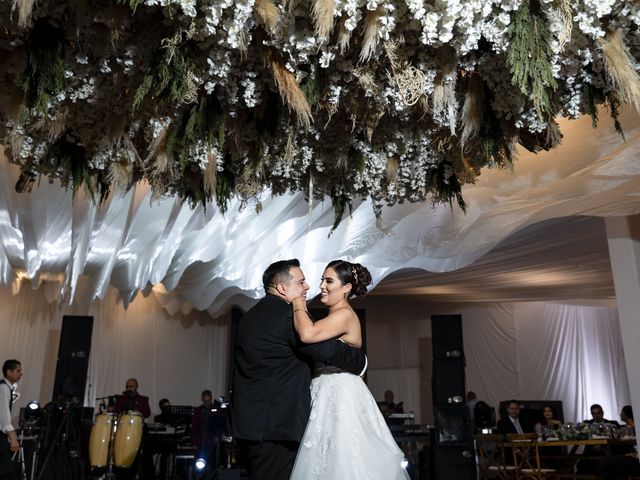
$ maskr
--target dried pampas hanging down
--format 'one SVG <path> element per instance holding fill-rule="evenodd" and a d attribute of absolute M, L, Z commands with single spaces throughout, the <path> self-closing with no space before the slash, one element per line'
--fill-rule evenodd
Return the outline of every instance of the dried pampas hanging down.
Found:
<path fill-rule="evenodd" d="M 209 197 L 214 195 L 216 191 L 217 181 L 217 156 L 215 150 L 211 147 L 208 157 L 208 163 L 204 172 L 203 178 L 204 188 L 205 194 Z"/>
<path fill-rule="evenodd" d="M 27 25 L 31 17 L 34 5 L 36 2 L 36 0 L 13 0 L 12 9 L 12 15 L 15 10 L 19 11 L 18 12 L 18 24 L 20 28 L 25 28 Z"/>
<path fill-rule="evenodd" d="M 553 149 L 561 144 L 563 136 L 560 130 L 559 126 L 553 118 L 547 123 L 546 136 L 546 143 L 549 149 Z"/>
<path fill-rule="evenodd" d="M 41 116 L 34 126 L 44 132 L 48 141 L 53 142 L 59 138 L 66 129 L 67 124 L 68 108 L 63 107 L 55 118 L 51 119 L 47 116 Z"/>
<path fill-rule="evenodd" d="M 333 30 L 334 20 L 335 4 L 334 0 L 314 0 L 312 8 L 312 15 L 315 27 L 315 32 L 321 41 L 324 41 L 328 39 Z"/>
<path fill-rule="evenodd" d="M 571 40 L 573 21 L 573 14 L 569 0 L 558 0 L 559 4 L 559 9 L 562 15 L 562 20 L 564 28 L 560 35 L 558 39 L 558 51 L 562 51 L 567 42 Z"/>
<path fill-rule="evenodd" d="M 141 160 L 134 145 L 127 135 L 123 135 L 113 144 L 112 149 L 115 153 L 114 158 L 110 164 L 110 170 L 108 176 L 108 180 L 111 185 L 112 190 L 118 192 L 124 192 L 133 184 L 133 170 L 136 163 L 140 164 Z"/>
<path fill-rule="evenodd" d="M 444 45 L 438 49 L 438 61 L 440 69 L 434 80 L 433 107 L 434 116 L 440 115 L 445 117 L 449 124 L 452 135 L 455 135 L 456 121 L 456 112 L 457 108 L 455 90 L 457 78 L 456 61 L 456 53 L 454 48 L 448 45 Z"/>
<path fill-rule="evenodd" d="M 460 123 L 462 128 L 462 132 L 460 136 L 460 147 L 463 152 L 466 143 L 477 135 L 480 130 L 483 120 L 485 100 L 485 92 L 484 83 L 480 76 L 476 73 L 471 73 L 468 77 L 467 92 L 466 90 L 465 99 L 461 114 Z"/>
<path fill-rule="evenodd" d="M 272 0 L 256 0 L 254 6 L 254 14 L 258 23 L 264 25 L 267 31 L 273 31 L 280 17 L 280 12 L 278 8 Z"/>
<path fill-rule="evenodd" d="M 352 31 L 346 28 L 345 22 L 348 17 L 343 14 L 340 19 L 339 23 L 339 27 L 337 43 L 339 47 L 341 55 L 344 55 L 348 48 L 351 37 Z"/>
<path fill-rule="evenodd" d="M 110 170 L 107 179 L 110 184 L 112 191 L 117 192 L 126 192 L 132 182 L 133 169 L 131 164 L 123 159 L 119 160 L 112 160 L 110 163 Z"/>
<path fill-rule="evenodd" d="M 151 171 L 149 177 L 158 178 L 168 172 L 172 178 L 173 174 L 171 156 L 166 153 L 166 143 L 168 135 L 168 127 L 164 127 L 149 145 L 149 152 L 143 163 L 144 163 L 146 169 Z"/>
<path fill-rule="evenodd" d="M 284 102 L 297 116 L 300 125 L 309 126 L 313 120 L 311 109 L 307 100 L 296 80 L 294 75 L 287 69 L 282 58 L 277 54 L 272 51 L 269 55 L 269 63 L 273 73 L 275 83 Z"/>
<path fill-rule="evenodd" d="M 385 171 L 386 178 L 388 183 L 393 183 L 397 180 L 397 176 L 399 168 L 399 161 L 397 156 L 394 155 L 388 158 L 386 166 Z"/>
<path fill-rule="evenodd" d="M 604 38 L 598 40 L 603 50 L 605 67 L 607 76 L 611 83 L 611 86 L 620 102 L 633 105 L 638 113 L 640 113 L 640 76 L 633 66 L 633 59 L 624 43 L 620 31 L 608 31 Z"/>
<path fill-rule="evenodd" d="M 379 4 L 375 11 L 369 11 L 366 18 L 365 23 L 364 30 L 361 53 L 360 54 L 360 62 L 365 62 L 369 60 L 374 53 L 377 47 L 379 39 L 378 35 L 379 31 L 379 19 L 386 13 L 386 6 L 383 4 Z"/>

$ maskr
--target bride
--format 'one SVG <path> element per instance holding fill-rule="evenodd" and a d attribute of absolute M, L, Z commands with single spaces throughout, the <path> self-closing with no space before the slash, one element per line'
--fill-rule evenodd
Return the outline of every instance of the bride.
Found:
<path fill-rule="evenodd" d="M 312 407 L 310 417 L 296 459 L 291 477 L 292 480 L 326 479 L 333 480 L 346 478 L 353 479 L 409 480 L 409 476 L 401 465 L 403 454 L 393 438 L 375 401 L 361 377 L 330 366 L 316 366 L 316 375 L 311 384 Z M 361 348 L 362 340 L 360 321 L 349 303 L 349 297 L 363 295 L 371 281 L 370 272 L 363 266 L 340 260 L 334 260 L 325 267 L 320 287 L 321 291 L 320 301 L 330 310 L 327 317 L 314 323 L 307 312 L 306 299 L 300 296 L 292 301 L 294 325 L 303 343 L 313 343 L 335 338 L 357 348 Z"/>

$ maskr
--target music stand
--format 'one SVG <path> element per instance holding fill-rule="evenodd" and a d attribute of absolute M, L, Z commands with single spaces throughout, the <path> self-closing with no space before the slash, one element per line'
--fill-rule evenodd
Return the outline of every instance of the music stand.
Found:
<path fill-rule="evenodd" d="M 190 427 L 195 407 L 191 406 L 179 405 L 172 405 L 167 407 L 167 413 L 175 420 L 176 426 L 183 426 Z"/>

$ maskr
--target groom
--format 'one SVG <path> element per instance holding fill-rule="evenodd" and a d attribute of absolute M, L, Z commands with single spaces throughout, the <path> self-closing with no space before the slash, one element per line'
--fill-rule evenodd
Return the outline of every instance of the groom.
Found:
<path fill-rule="evenodd" d="M 235 346 L 235 359 L 231 406 L 232 435 L 247 449 L 249 477 L 254 480 L 287 480 L 292 470 L 300 440 L 303 435 L 310 411 L 310 384 L 313 361 L 327 363 L 359 375 L 366 366 L 366 359 L 361 352 L 337 340 L 331 340 L 314 344 L 303 345 L 294 330 L 291 303 L 293 298 L 305 295 L 309 288 L 297 259 L 279 261 L 270 265 L 263 274 L 263 283 L 266 295 L 242 317 L 238 325 Z"/>

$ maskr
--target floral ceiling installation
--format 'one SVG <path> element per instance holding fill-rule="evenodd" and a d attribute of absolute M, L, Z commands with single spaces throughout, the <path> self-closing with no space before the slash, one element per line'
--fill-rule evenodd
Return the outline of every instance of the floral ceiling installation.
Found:
<path fill-rule="evenodd" d="M 280 0 L 77 0 L 6 0 L 0 3 L 0 134 L 11 160 L 22 168 L 16 190 L 27 192 L 38 178 L 59 179 L 68 189 L 86 188 L 97 202 L 113 191 L 125 190 L 145 178 L 156 196 L 176 195 L 196 205 L 214 198 L 223 214 L 232 195 L 260 209 L 261 194 L 303 191 L 308 201 L 330 196 L 338 223 L 357 197 L 370 197 L 378 215 L 384 206 L 404 201 L 455 201 L 464 208 L 461 185 L 475 181 L 482 167 L 510 167 L 517 143 L 534 152 L 559 145 L 562 135 L 554 118 L 589 114 L 597 125 L 597 105 L 605 104 L 615 120 L 623 103 L 640 110 L 640 2 L 601 0 Z"/>

